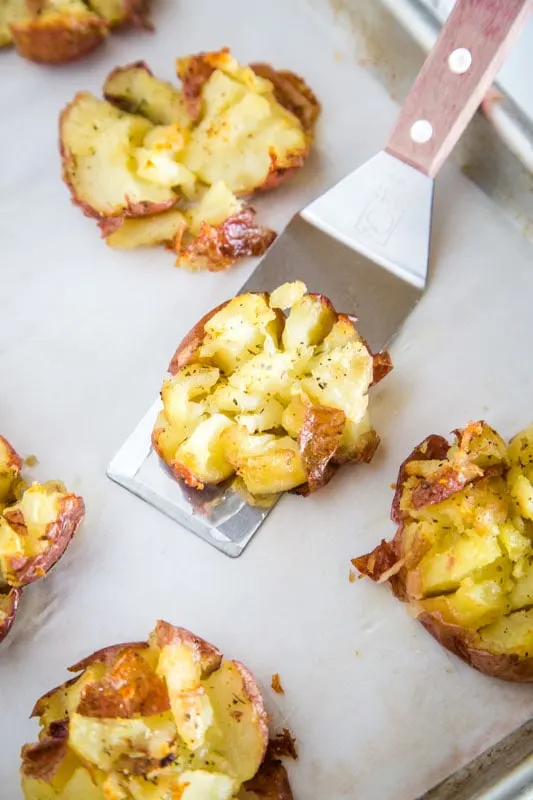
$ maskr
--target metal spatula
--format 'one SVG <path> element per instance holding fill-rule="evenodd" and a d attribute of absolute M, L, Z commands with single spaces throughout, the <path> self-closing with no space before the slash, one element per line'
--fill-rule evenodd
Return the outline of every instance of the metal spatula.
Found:
<path fill-rule="evenodd" d="M 326 294 L 339 310 L 359 316 L 358 328 L 375 351 L 388 343 L 426 289 L 434 177 L 483 98 L 507 52 L 524 23 L 533 0 L 458 0 L 404 105 L 386 149 L 296 215 L 284 233 L 270 249 L 241 291 L 271 290 L 285 281 L 302 278 L 310 290 Z M 232 491 L 220 487 L 206 494 L 181 486 L 166 469 L 150 446 L 151 430 L 161 403 L 157 401 L 110 464 L 107 475 L 229 555 L 240 555 L 270 510 L 247 505 Z"/>

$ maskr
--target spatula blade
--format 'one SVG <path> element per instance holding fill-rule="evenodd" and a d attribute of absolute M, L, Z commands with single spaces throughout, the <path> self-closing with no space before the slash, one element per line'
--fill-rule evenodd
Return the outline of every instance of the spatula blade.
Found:
<path fill-rule="evenodd" d="M 327 295 L 337 310 L 358 316 L 358 328 L 375 351 L 389 343 L 422 294 L 427 276 L 433 191 L 433 180 L 387 153 L 381 153 L 343 180 L 296 216 L 264 257 L 240 291 L 270 291 L 284 282 L 299 279 L 303 280 L 310 291 Z"/>

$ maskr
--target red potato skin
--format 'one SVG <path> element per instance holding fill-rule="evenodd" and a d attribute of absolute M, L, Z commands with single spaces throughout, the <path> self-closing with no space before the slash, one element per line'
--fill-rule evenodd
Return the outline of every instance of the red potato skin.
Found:
<path fill-rule="evenodd" d="M 198 350 L 202 344 L 205 334 L 205 326 L 210 319 L 227 305 L 230 301 L 229 300 L 222 303 L 218 306 L 210 311 L 202 317 L 183 339 L 177 348 L 168 367 L 168 371 L 171 375 L 175 375 L 179 370 L 193 361 Z"/>
<path fill-rule="evenodd" d="M 177 73 L 182 82 L 183 92 L 188 113 L 190 117 L 193 121 L 197 121 L 201 114 L 202 106 L 201 91 L 203 86 L 214 71 L 215 67 L 209 63 L 209 56 L 221 53 L 229 53 L 229 48 L 224 48 L 218 53 L 200 53 L 177 61 Z"/>
<path fill-rule="evenodd" d="M 331 480 L 337 467 L 333 461 L 346 423 L 346 416 L 342 410 L 320 406 L 309 406 L 306 411 L 303 425 L 299 435 L 298 443 L 304 466 L 308 475 L 308 481 L 306 485 L 297 488 L 297 493 L 307 495 L 321 488 Z"/>
<path fill-rule="evenodd" d="M 98 650 L 67 668 L 69 672 L 80 672 L 84 671 L 93 664 L 102 664 L 109 666 L 114 663 L 119 656 L 126 651 L 132 649 L 138 650 L 141 649 L 147 649 L 149 645 L 146 641 L 141 641 L 137 642 L 129 642 L 105 647 Z"/>
<path fill-rule="evenodd" d="M 249 66 L 258 76 L 268 79 L 273 84 L 275 97 L 278 102 L 297 117 L 308 134 L 312 135 L 321 111 L 321 105 L 316 96 L 303 79 L 291 71 L 277 70 L 265 63 L 254 63 Z"/>
<path fill-rule="evenodd" d="M 20 56 L 40 64 L 59 65 L 71 62 L 89 55 L 102 44 L 108 33 L 108 27 L 104 20 L 96 15 L 90 14 L 81 19 L 59 14 L 51 18 L 36 18 L 15 23 L 10 26 L 14 45 Z"/>
<path fill-rule="evenodd" d="M 16 557 L 9 559 L 8 564 L 9 573 L 14 577 L 9 582 L 20 587 L 34 582 L 40 579 L 54 566 L 64 553 L 85 514 L 85 506 L 82 498 L 72 494 L 68 494 L 59 501 L 60 510 L 59 518 L 48 526 L 47 535 L 50 545 L 46 551 L 36 557 Z M 25 530 L 25 525 L 22 515 L 10 514 L 7 508 L 4 512 L 4 516 L 13 527 Z"/>
<path fill-rule="evenodd" d="M 22 592 L 21 588 L 11 588 L 8 594 L 0 598 L 0 608 L 2 612 L 2 616 L 0 619 L 0 642 L 5 638 L 11 629 L 15 618 Z"/>
<path fill-rule="evenodd" d="M 265 63 L 255 63 L 250 65 L 253 71 L 259 76 L 270 80 L 274 87 L 274 94 L 277 101 L 285 108 L 298 118 L 307 136 L 309 146 L 305 152 L 294 153 L 293 157 L 289 157 L 290 164 L 278 165 L 274 154 L 271 155 L 271 168 L 265 181 L 258 191 L 262 192 L 274 190 L 291 177 L 304 163 L 309 153 L 314 135 L 315 126 L 321 111 L 321 106 L 317 98 L 302 78 L 289 71 L 280 71 Z"/>
<path fill-rule="evenodd" d="M 475 635 L 469 636 L 469 632 L 456 625 L 444 621 L 439 613 L 423 613 L 417 618 L 428 632 L 445 648 L 456 655 L 472 667 L 486 675 L 512 682 L 533 683 L 533 656 L 522 658 L 516 654 L 495 654 L 484 649 L 480 637 Z"/>
<path fill-rule="evenodd" d="M 395 597 L 403 602 L 412 603 L 407 587 L 409 564 L 408 556 L 403 554 L 404 525 L 409 516 L 399 508 L 404 485 L 408 478 L 406 467 L 411 461 L 444 460 L 451 445 L 443 436 L 431 435 L 416 447 L 400 466 L 390 517 L 399 527 L 392 541 L 383 540 L 371 553 L 352 559 L 353 564 L 359 572 L 377 582 L 388 582 Z M 486 675 L 513 682 L 533 682 L 533 656 L 522 658 L 516 654 L 499 654 L 488 651 L 477 631 L 464 629 L 445 620 L 439 612 L 422 611 L 417 614 L 417 619 L 432 636 L 444 647 L 472 667 Z M 440 484 L 438 499 L 435 490 L 427 494 L 427 505 L 443 501 L 464 487 L 464 482 L 460 483 L 451 474 L 448 481 Z M 476 433 L 475 428 L 480 423 L 473 423 L 464 430 L 454 432 L 460 441 L 465 434 Z M 414 552 L 408 555 L 416 562 L 423 553 Z M 488 467 L 482 478 L 494 474 L 494 467 Z M 472 484 L 481 478 L 473 478 Z"/>
<path fill-rule="evenodd" d="M 269 718 L 265 708 L 263 698 L 258 684 L 249 669 L 241 661 L 232 661 L 233 665 L 238 669 L 242 679 L 244 692 L 251 702 L 256 713 L 258 726 L 264 741 L 263 759 L 265 758 L 269 742 Z"/>

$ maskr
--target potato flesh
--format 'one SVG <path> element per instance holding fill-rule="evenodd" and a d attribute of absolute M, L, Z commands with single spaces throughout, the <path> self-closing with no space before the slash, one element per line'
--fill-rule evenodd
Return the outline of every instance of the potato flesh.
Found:
<path fill-rule="evenodd" d="M 257 765 L 262 759 L 262 737 L 258 733 L 261 722 L 256 705 L 250 701 L 249 690 L 238 662 L 225 661 L 219 669 L 206 679 L 205 686 L 214 712 L 214 722 L 207 734 L 209 745 L 228 763 L 228 771 L 241 783 L 255 776 Z"/>
<path fill-rule="evenodd" d="M 524 499 L 532 490 L 533 428 L 529 428 L 513 440 L 507 449 L 502 440 L 485 426 L 481 434 L 473 438 L 470 445 L 474 464 L 484 468 L 501 465 L 503 476 L 486 477 L 467 486 L 443 501 L 417 509 L 412 504 L 412 492 L 420 479 L 430 480 L 448 461 L 409 462 L 406 471 L 411 475 L 406 482 L 400 507 L 413 520 L 405 523 L 402 551 L 413 559 L 417 540 L 420 554 L 415 564 L 409 564 L 406 582 L 409 595 L 425 611 L 439 613 L 444 620 L 479 632 L 482 643 L 495 653 L 515 653 L 524 657 L 533 650 L 533 527 L 530 521 L 528 504 Z M 457 463 L 461 448 L 453 446 L 448 455 L 449 463 Z"/>
<path fill-rule="evenodd" d="M 86 92 L 79 95 L 63 117 L 62 140 L 68 152 L 66 178 L 73 188 L 77 200 L 102 217 L 119 215 L 127 210 L 130 204 L 147 204 L 151 205 L 168 204 L 177 199 L 172 189 L 140 178 L 131 167 L 133 151 L 142 145 L 145 136 L 153 126 L 146 118 L 125 113 Z"/>
<path fill-rule="evenodd" d="M 135 716 L 128 718 L 86 717 L 77 710 L 84 687 L 99 679 L 112 668 L 112 663 L 92 663 L 74 684 L 60 688 L 39 703 L 43 733 L 56 720 L 69 719 L 67 754 L 52 777 L 46 780 L 23 777 L 22 786 L 27 800 L 83 799 L 94 800 L 158 800 L 166 794 L 190 800 L 226 800 L 237 795 L 243 781 L 256 774 L 265 753 L 268 738 L 265 713 L 257 685 L 245 668 L 235 662 L 224 661 L 206 679 L 202 671 L 206 665 L 190 641 L 181 639 L 159 648 L 151 638 L 150 648 L 138 651 L 157 675 L 165 681 L 172 706 L 170 711 L 147 717 Z M 199 689 L 211 711 L 209 719 L 201 721 L 202 709 L 190 703 L 191 694 Z M 201 742 L 190 737 L 196 722 L 197 731 L 205 724 Z M 135 682 L 120 686 L 120 692 L 136 692 Z"/>
<path fill-rule="evenodd" d="M 187 224 L 183 213 L 175 208 L 161 213 L 139 218 L 124 219 L 118 229 L 106 237 L 106 242 L 109 246 L 119 249 L 134 249 L 140 247 L 159 245 L 163 242 L 172 244 L 176 237 L 180 238 Z"/>
<path fill-rule="evenodd" d="M 272 154 L 276 153 L 276 164 L 281 168 L 291 166 L 291 156 L 295 153 L 305 153 L 307 146 L 306 138 L 301 126 L 294 116 L 277 103 L 271 91 L 269 82 L 258 79 L 248 83 L 241 81 L 236 73 L 230 75 L 217 68 L 207 81 L 202 91 L 203 107 L 202 118 L 183 156 L 184 163 L 206 183 L 211 184 L 221 180 L 236 194 L 249 194 L 265 182 L 272 167 Z"/>
<path fill-rule="evenodd" d="M 175 471 L 194 486 L 216 484 L 234 474 L 240 478 L 252 495 L 278 494 L 306 483 L 307 476 L 298 441 L 309 407 L 315 404 L 345 411 L 346 421 L 339 448 L 339 455 L 347 459 L 357 457 L 363 438 L 372 431 L 368 415 L 368 391 L 373 375 L 373 359 L 351 322 L 339 320 L 326 298 L 302 293 L 302 283 L 298 281 L 294 288 L 287 284 L 274 296 L 275 309 L 270 305 L 268 296 L 247 293 L 233 299 L 205 323 L 202 338 L 190 364 L 164 383 L 162 393 L 163 407 L 154 432 L 154 443 L 159 453 Z M 205 376 L 212 369 L 210 386 L 203 385 L 201 398 L 192 399 L 186 388 L 193 368 Z M 285 325 L 279 318 L 279 299 L 292 303 Z M 175 397 L 180 397 L 177 413 Z"/>
<path fill-rule="evenodd" d="M 234 796 L 235 782 L 229 776 L 201 770 L 189 770 L 180 775 L 164 774 L 158 774 L 155 783 L 140 779 L 131 779 L 127 784 L 133 800 L 159 800 L 163 797 L 177 797 L 181 800 L 228 800 Z"/>
<path fill-rule="evenodd" d="M 157 671 L 165 680 L 167 684 L 172 712 L 178 733 L 189 750 L 195 751 L 204 744 L 206 733 L 213 721 L 213 713 L 211 705 L 204 688 L 201 684 L 201 666 L 192 650 L 176 643 L 162 648 L 160 654 Z"/>
<path fill-rule="evenodd" d="M 110 99 L 114 99 L 131 113 L 140 114 L 144 116 L 156 125 L 167 125 L 178 123 L 182 129 L 190 127 L 191 121 L 185 106 L 182 94 L 171 84 L 154 77 L 145 67 L 133 65 L 120 69 L 114 70 L 107 79 L 104 85 L 104 94 Z"/>
<path fill-rule="evenodd" d="M 170 713 L 145 718 L 119 719 L 105 719 L 85 717 L 75 712 L 70 716 L 69 733 L 69 743 L 75 753 L 83 760 L 87 761 L 105 772 L 113 770 L 118 756 L 124 752 L 129 752 L 134 757 L 147 757 L 160 760 L 169 755 L 176 737 L 176 727 Z"/>
<path fill-rule="evenodd" d="M 243 204 L 234 195 L 223 181 L 216 181 L 204 194 L 199 203 L 186 211 L 186 217 L 190 233 L 195 236 L 199 235 L 203 223 L 211 225 L 219 225 L 228 218 L 238 213 L 243 208 Z"/>

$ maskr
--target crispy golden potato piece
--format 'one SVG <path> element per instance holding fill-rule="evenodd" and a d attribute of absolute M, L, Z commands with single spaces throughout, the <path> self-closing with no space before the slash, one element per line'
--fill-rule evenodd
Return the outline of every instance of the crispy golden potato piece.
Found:
<path fill-rule="evenodd" d="M 82 498 L 67 492 L 63 484 L 53 481 L 43 484 L 35 483 L 28 485 L 21 476 L 22 460 L 6 439 L 0 436 L 0 641 L 7 635 L 13 623 L 21 595 L 20 588 L 41 578 L 52 568 L 62 555 L 76 531 L 84 514 L 84 504 Z"/>
<path fill-rule="evenodd" d="M 89 10 L 82 0 L 37 0 L 31 3 L 27 0 L 27 7 L 31 9 L 31 13 L 8 22 L 13 42 L 19 54 L 29 60 L 46 64 L 63 64 L 86 56 L 102 44 L 108 33 L 107 23 L 101 17 Z"/>
<path fill-rule="evenodd" d="M 206 315 L 183 340 L 173 357 L 161 393 L 163 406 L 151 435 L 154 448 L 176 476 L 199 490 L 237 475 L 252 496 L 265 496 L 291 490 L 307 495 L 326 484 L 340 465 L 348 461 L 370 461 L 379 442 L 368 416 L 368 388 L 377 379 L 381 379 L 392 366 L 387 353 L 373 356 L 350 318 L 338 314 L 325 296 L 308 294 L 305 285 L 299 281 L 277 288 L 271 295 L 256 293 L 239 295 Z M 290 309 L 286 318 L 280 309 Z"/>
<path fill-rule="evenodd" d="M 285 770 L 270 754 L 266 760 L 268 741 L 268 720 L 259 687 L 250 672 L 239 662 L 225 660 L 217 648 L 186 630 L 159 620 L 148 641 L 104 648 L 70 669 L 82 673 L 40 698 L 31 715 L 39 717 L 41 730 L 38 742 L 22 747 L 22 787 L 27 800 L 69 799 L 98 800 L 117 796 L 124 800 L 156 800 L 164 795 L 190 800 L 228 800 L 238 795 L 243 785 L 256 797 L 274 800 L 292 800 Z"/>
<path fill-rule="evenodd" d="M 485 674 L 512 681 L 533 682 L 533 427 L 527 429 L 506 445 L 500 436 L 484 422 L 477 422 L 455 432 L 455 443 L 451 445 L 441 436 L 430 436 L 416 448 L 401 466 L 392 508 L 392 518 L 399 528 L 392 542 L 384 541 L 371 553 L 352 560 L 360 572 L 379 582 L 388 580 L 395 595 L 412 606 L 421 622 L 438 641 L 469 664 Z"/>
<path fill-rule="evenodd" d="M 153 125 L 143 117 L 126 113 L 86 92 L 80 92 L 62 113 L 60 121 L 60 133 L 63 179 L 71 191 L 73 202 L 81 208 L 86 215 L 103 219 L 109 218 L 140 217 L 166 210 L 176 203 L 177 197 L 171 188 L 153 183 L 136 175 L 129 165 L 134 148 L 141 146 L 146 135 L 153 129 Z"/>
<path fill-rule="evenodd" d="M 150 20 L 149 16 L 151 0 L 87 0 L 88 6 L 105 21 L 111 27 L 116 27 L 124 25 L 132 25 L 150 30 L 153 30 L 153 26 Z"/>

